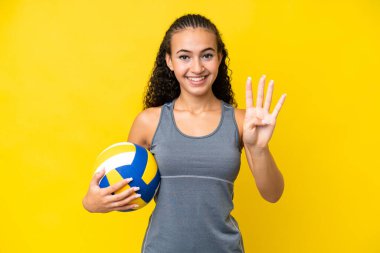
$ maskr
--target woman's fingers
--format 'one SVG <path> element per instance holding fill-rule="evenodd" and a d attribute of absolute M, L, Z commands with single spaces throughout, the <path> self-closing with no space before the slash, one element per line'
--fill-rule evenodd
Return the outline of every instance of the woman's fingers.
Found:
<path fill-rule="evenodd" d="M 128 189 L 119 193 L 112 195 L 110 195 L 110 201 L 113 202 L 120 201 L 124 199 L 133 194 L 141 188 L 138 187 L 132 187 Z"/>
<path fill-rule="evenodd" d="M 266 96 L 265 98 L 265 102 L 263 100 L 264 96 L 264 92 L 265 82 L 266 76 L 264 75 L 259 79 L 257 99 L 256 103 L 254 116 L 260 120 L 259 122 L 255 121 L 255 124 L 262 125 L 271 124 L 271 121 L 276 118 L 285 100 L 286 94 L 282 96 L 276 105 L 272 114 L 275 117 L 270 119 L 265 119 L 267 115 L 269 115 L 270 106 L 272 101 L 272 97 L 274 88 L 274 81 L 272 80 L 269 82 Z M 251 77 L 248 77 L 246 84 L 246 109 L 253 108 L 252 82 Z M 265 103 L 263 107 L 263 102 Z"/>
<path fill-rule="evenodd" d="M 253 107 L 253 103 L 252 88 L 252 81 L 251 77 L 248 77 L 246 83 L 246 108 L 249 108 Z"/>
<path fill-rule="evenodd" d="M 256 104 L 256 108 L 261 108 L 263 103 L 264 92 L 265 80 L 266 76 L 264 74 L 260 79 L 258 86 L 258 91 Z"/>
<path fill-rule="evenodd" d="M 112 210 L 116 211 L 125 211 L 137 208 L 138 207 L 140 207 L 136 204 L 131 204 L 129 205 L 117 207 Z"/>
<path fill-rule="evenodd" d="M 126 179 L 125 179 L 110 186 L 106 188 L 104 188 L 106 196 L 107 195 L 109 195 L 116 192 L 117 191 L 121 189 L 133 180 L 132 178 L 128 178 Z"/>
<path fill-rule="evenodd" d="M 288 94 L 283 94 L 276 105 L 272 114 L 273 114 L 274 118 L 277 118 L 278 115 L 280 110 L 281 109 L 283 104 L 284 104 L 285 99 L 287 95 Z"/>
<path fill-rule="evenodd" d="M 269 83 L 268 87 L 265 101 L 264 106 L 264 110 L 268 112 L 269 112 L 270 108 L 270 106 L 272 98 L 274 83 L 274 82 L 272 79 Z"/>
<path fill-rule="evenodd" d="M 130 202 L 136 199 L 141 197 L 141 195 L 139 194 L 133 194 L 127 198 L 119 201 L 113 202 L 112 201 L 112 205 L 111 203 L 113 209 L 116 210 L 125 210 L 129 208 L 137 207 L 139 205 L 135 204 L 130 204 Z"/>

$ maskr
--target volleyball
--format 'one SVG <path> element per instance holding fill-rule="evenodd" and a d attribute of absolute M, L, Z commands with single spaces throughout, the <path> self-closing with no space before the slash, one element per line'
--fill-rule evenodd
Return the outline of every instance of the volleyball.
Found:
<path fill-rule="evenodd" d="M 133 187 L 140 187 L 137 193 L 141 194 L 141 197 L 133 200 L 128 204 L 138 204 L 139 208 L 127 210 L 126 212 L 139 209 L 147 205 L 155 195 L 158 189 L 160 182 L 160 174 L 154 157 L 150 151 L 139 145 L 129 142 L 119 142 L 108 147 L 99 154 L 96 160 L 95 167 L 96 168 L 95 173 L 105 168 L 105 174 L 101 179 L 99 183 L 100 188 L 104 188 L 114 184 L 124 179 L 132 177 L 133 179 L 130 183 L 114 193 L 119 193 Z"/>

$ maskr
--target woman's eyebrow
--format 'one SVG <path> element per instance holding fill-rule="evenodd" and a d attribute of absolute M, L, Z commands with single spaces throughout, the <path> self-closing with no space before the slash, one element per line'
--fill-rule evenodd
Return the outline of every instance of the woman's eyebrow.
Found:
<path fill-rule="evenodd" d="M 184 49 L 182 49 L 178 51 L 177 50 L 176 54 L 181 53 L 179 52 L 191 53 L 191 51 Z M 200 52 L 204 52 L 210 50 L 215 52 L 216 50 L 213 48 L 209 47 L 209 48 L 204 49 Z"/>

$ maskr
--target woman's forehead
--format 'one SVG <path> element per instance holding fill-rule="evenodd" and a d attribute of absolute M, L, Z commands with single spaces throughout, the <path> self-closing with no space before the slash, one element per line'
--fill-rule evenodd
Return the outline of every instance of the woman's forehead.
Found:
<path fill-rule="evenodd" d="M 209 30 L 202 28 L 187 28 L 174 33 L 172 37 L 171 42 L 172 53 L 175 53 L 180 50 L 184 50 L 192 52 L 202 51 L 208 48 L 212 48 L 217 52 L 217 46 L 216 37 L 214 33 Z"/>

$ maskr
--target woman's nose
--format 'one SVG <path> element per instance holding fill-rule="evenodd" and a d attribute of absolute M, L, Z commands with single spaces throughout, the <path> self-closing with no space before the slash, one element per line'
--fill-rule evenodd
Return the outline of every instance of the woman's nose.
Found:
<path fill-rule="evenodd" d="M 194 60 L 191 67 L 191 71 L 195 73 L 199 73 L 203 72 L 204 68 L 204 67 L 200 59 L 194 59 Z"/>

